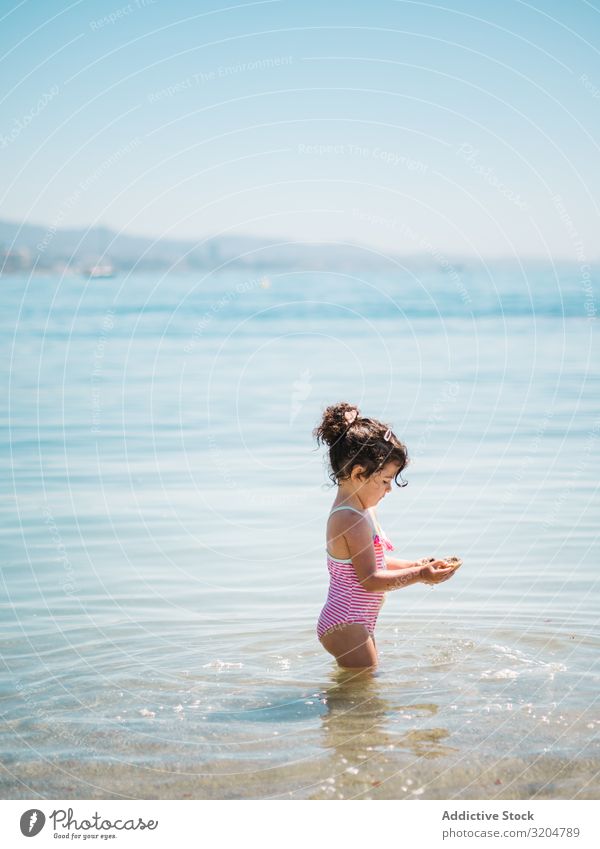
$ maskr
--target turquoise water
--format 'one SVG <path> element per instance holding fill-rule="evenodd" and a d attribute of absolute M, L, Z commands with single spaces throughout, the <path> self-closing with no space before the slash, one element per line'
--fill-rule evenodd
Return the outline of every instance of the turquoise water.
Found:
<path fill-rule="evenodd" d="M 2 715 L 0 790 L 4 798 L 599 798 L 598 687 L 598 462 L 600 451 L 598 334 L 577 270 L 497 267 L 454 273 L 394 270 L 387 275 L 228 272 L 207 277 L 144 275 L 89 282 L 75 277 L 2 278 L 0 292 L 0 367 L 3 381 L 1 514 L 2 540 L 0 711 Z M 310 436 L 324 405 L 350 399 L 366 413 L 390 422 L 409 448 L 408 487 L 391 493 L 379 507 L 379 518 L 401 557 L 460 554 L 465 563 L 452 580 L 433 589 L 420 584 L 387 594 L 376 632 L 382 666 L 368 678 L 340 672 L 316 640 L 315 625 L 326 594 L 325 520 L 334 496 L 323 457 Z"/>

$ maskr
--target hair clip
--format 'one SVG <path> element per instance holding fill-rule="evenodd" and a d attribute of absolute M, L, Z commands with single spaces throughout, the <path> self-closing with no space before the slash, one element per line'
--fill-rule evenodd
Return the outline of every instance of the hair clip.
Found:
<path fill-rule="evenodd" d="M 358 414 L 358 410 L 354 409 L 352 410 L 348 410 L 344 413 L 344 417 L 349 426 L 356 420 Z"/>
<path fill-rule="evenodd" d="M 392 434 L 392 433 L 391 429 L 388 428 L 383 437 L 384 440 L 386 441 L 390 441 Z"/>

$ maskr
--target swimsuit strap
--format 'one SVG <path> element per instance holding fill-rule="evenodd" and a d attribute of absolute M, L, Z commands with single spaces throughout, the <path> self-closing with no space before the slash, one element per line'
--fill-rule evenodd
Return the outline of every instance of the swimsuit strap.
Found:
<path fill-rule="evenodd" d="M 339 510 L 345 510 L 343 509 L 351 510 L 358 513 L 360 515 L 365 515 L 361 511 L 348 505 L 342 505 L 344 506 L 339 506 L 334 508 L 330 511 L 331 513 L 335 512 Z"/>

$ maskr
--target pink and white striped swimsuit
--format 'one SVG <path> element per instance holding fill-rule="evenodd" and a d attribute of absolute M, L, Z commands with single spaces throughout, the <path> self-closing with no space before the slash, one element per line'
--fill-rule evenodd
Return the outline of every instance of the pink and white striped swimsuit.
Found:
<path fill-rule="evenodd" d="M 373 634 L 379 611 L 384 601 L 385 592 L 367 592 L 358 580 L 351 559 L 336 559 L 326 552 L 330 581 L 327 599 L 318 619 L 317 634 L 320 640 L 328 630 L 333 630 L 342 623 L 363 623 L 371 634 Z M 378 532 L 369 513 L 373 527 L 373 541 L 376 558 L 376 570 L 385 568 L 384 550 L 393 550 L 393 545 L 380 527 Z M 352 510 L 360 515 L 365 515 L 351 506 L 341 506 L 333 509 L 331 513 L 345 509 Z"/>

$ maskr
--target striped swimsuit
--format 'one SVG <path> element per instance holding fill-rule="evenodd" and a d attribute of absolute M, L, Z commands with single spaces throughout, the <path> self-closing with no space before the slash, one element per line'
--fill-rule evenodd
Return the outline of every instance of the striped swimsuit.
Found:
<path fill-rule="evenodd" d="M 327 599 L 318 619 L 317 628 L 317 635 L 320 640 L 330 630 L 335 630 L 341 623 L 360 623 L 366 626 L 370 634 L 373 634 L 379 611 L 384 601 L 385 592 L 367 592 L 358 580 L 351 559 L 336 559 L 326 552 L 330 581 Z M 393 545 L 380 527 L 378 532 L 369 513 L 373 527 L 373 541 L 376 558 L 376 570 L 385 568 L 384 550 L 393 550 Z M 351 506 L 341 506 L 333 509 L 331 513 L 345 509 L 352 510 L 360 515 L 365 515 Z"/>

